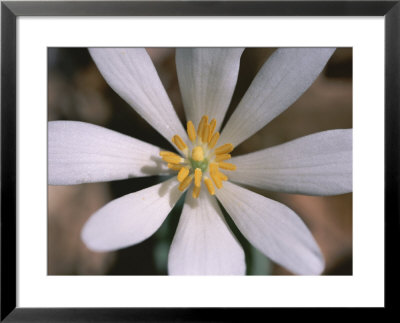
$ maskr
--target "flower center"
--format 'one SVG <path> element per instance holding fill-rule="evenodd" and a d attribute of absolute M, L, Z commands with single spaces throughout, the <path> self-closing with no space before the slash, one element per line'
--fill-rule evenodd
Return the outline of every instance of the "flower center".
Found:
<path fill-rule="evenodd" d="M 195 198 L 199 197 L 202 181 L 203 181 L 208 191 L 211 195 L 215 195 L 215 186 L 218 190 L 223 186 L 222 182 L 228 180 L 228 177 L 219 170 L 222 169 L 232 171 L 236 169 L 235 165 L 224 161 L 231 158 L 230 152 L 234 149 L 233 145 L 229 143 L 214 149 L 220 136 L 219 132 L 214 132 L 216 125 L 216 120 L 212 119 L 208 124 L 208 116 L 203 116 L 197 128 L 197 133 L 192 121 L 187 121 L 187 131 L 190 143 L 186 144 L 179 135 L 175 135 L 172 139 L 173 144 L 182 152 L 183 157 L 170 151 L 161 151 L 160 155 L 170 169 L 178 171 L 177 178 L 180 183 L 179 190 L 183 191 L 191 185 L 194 180 L 194 184 L 192 196 Z"/>

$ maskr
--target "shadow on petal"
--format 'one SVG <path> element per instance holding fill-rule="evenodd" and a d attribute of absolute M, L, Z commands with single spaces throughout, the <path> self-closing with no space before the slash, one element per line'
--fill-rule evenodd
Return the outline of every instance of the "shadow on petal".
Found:
<path fill-rule="evenodd" d="M 198 199 L 190 198 L 186 198 L 185 201 L 186 205 L 192 209 L 197 209 L 195 208 L 199 207 L 199 197 Z M 201 194 L 204 192 L 199 193 Z"/>
<path fill-rule="evenodd" d="M 171 207 L 173 207 L 178 199 L 182 193 L 182 192 L 179 191 L 178 186 L 179 188 L 179 183 L 175 180 L 168 180 L 164 182 L 160 185 L 160 186 L 158 193 L 160 197 L 164 197 L 167 194 L 169 194 L 169 203 Z"/>
<path fill-rule="evenodd" d="M 153 162 L 149 162 L 149 164 L 142 167 L 141 170 L 143 173 L 151 175 L 156 174 L 164 175 L 167 174 L 174 174 L 171 170 L 166 167 L 166 163 L 159 157 L 157 156 L 153 156 L 149 159 Z"/>

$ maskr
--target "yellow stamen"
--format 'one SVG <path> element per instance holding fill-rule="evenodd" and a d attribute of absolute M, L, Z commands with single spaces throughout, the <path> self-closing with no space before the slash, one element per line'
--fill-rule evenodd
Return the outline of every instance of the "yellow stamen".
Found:
<path fill-rule="evenodd" d="M 204 152 L 202 147 L 200 146 L 196 146 L 192 151 L 192 159 L 196 161 L 203 161 L 204 159 Z"/>
<path fill-rule="evenodd" d="M 197 132 L 201 140 L 202 137 L 203 129 L 207 124 L 208 122 L 208 116 L 204 115 L 201 120 L 198 127 Z"/>
<path fill-rule="evenodd" d="M 208 143 L 208 139 L 210 135 L 210 125 L 208 124 L 203 127 L 202 140 L 204 143 Z"/>
<path fill-rule="evenodd" d="M 168 162 L 167 167 L 173 170 L 177 171 L 181 170 L 184 166 L 182 165 L 178 165 L 170 163 L 169 164 Z"/>
<path fill-rule="evenodd" d="M 210 123 L 210 134 L 212 135 L 216 127 L 216 119 L 212 119 Z"/>
<path fill-rule="evenodd" d="M 178 156 L 177 154 L 169 151 L 161 151 L 160 150 L 159 155 L 163 157 L 166 156 Z"/>
<path fill-rule="evenodd" d="M 191 183 L 193 179 L 193 175 L 190 175 L 186 177 L 181 183 L 178 188 L 180 191 L 184 191 Z"/>
<path fill-rule="evenodd" d="M 215 194 L 215 190 L 214 186 L 212 182 L 209 178 L 205 177 L 204 178 L 204 182 L 210 195 L 214 195 Z"/>
<path fill-rule="evenodd" d="M 186 144 L 179 135 L 176 135 L 172 138 L 172 142 L 177 146 L 179 150 L 183 151 L 188 148 Z"/>
<path fill-rule="evenodd" d="M 216 132 L 211 138 L 208 144 L 208 146 L 210 149 L 214 148 L 214 147 L 216 144 L 218 140 L 220 135 L 219 132 Z"/>
<path fill-rule="evenodd" d="M 217 174 L 219 178 L 223 181 L 227 181 L 228 179 L 228 177 L 224 174 L 222 172 L 218 172 Z"/>
<path fill-rule="evenodd" d="M 215 162 L 219 162 L 230 159 L 231 157 L 231 155 L 229 154 L 222 154 L 220 155 L 216 155 L 215 160 Z"/>
<path fill-rule="evenodd" d="M 215 154 L 221 154 L 230 153 L 234 148 L 234 146 L 230 143 L 226 143 L 228 144 L 225 144 L 215 149 Z"/>
<path fill-rule="evenodd" d="M 189 138 L 192 142 L 194 142 L 196 138 L 196 131 L 194 125 L 192 121 L 188 121 L 187 124 L 187 131 Z"/>
<path fill-rule="evenodd" d="M 201 185 L 202 172 L 200 168 L 196 168 L 194 174 L 194 183 L 196 187 L 200 187 Z"/>
<path fill-rule="evenodd" d="M 215 173 L 210 173 L 210 175 L 215 185 L 218 189 L 222 188 L 223 184 L 222 185 L 222 180 L 220 178 L 218 174 L 218 172 L 213 172 Z"/>
<path fill-rule="evenodd" d="M 184 168 L 181 168 L 177 176 L 178 181 L 180 182 L 184 181 L 184 179 L 188 176 L 189 172 L 189 169 L 186 167 L 182 167 Z"/>
<path fill-rule="evenodd" d="M 223 162 L 219 162 L 218 165 L 221 168 L 226 170 L 230 170 L 232 171 L 236 170 L 236 165 L 229 163 Z"/>
<path fill-rule="evenodd" d="M 167 156 L 163 156 L 162 159 L 168 163 L 176 164 L 180 164 L 180 163 L 184 162 L 184 159 L 181 157 L 177 155 L 173 156 L 175 155 L 165 155 Z"/>
<path fill-rule="evenodd" d="M 219 168 L 217 163 L 210 163 L 209 166 L 209 170 L 210 174 L 213 173 L 219 172 L 218 171 Z"/>
<path fill-rule="evenodd" d="M 193 188 L 192 197 L 194 198 L 198 198 L 199 196 L 201 187 L 200 186 L 196 186 Z"/>
<path fill-rule="evenodd" d="M 170 169 L 177 171 L 177 178 L 180 183 L 178 189 L 183 192 L 194 182 L 192 193 L 193 198 L 198 198 L 201 192 L 202 178 L 208 191 L 211 195 L 215 195 L 216 189 L 221 189 L 223 186 L 223 181 L 228 181 L 228 176 L 221 172 L 220 169 L 229 170 L 237 170 L 234 164 L 223 162 L 232 158 L 230 153 L 234 148 L 233 144 L 229 143 L 214 149 L 219 139 L 220 135 L 219 131 L 214 132 L 217 128 L 217 123 L 216 119 L 212 119 L 208 124 L 208 116 L 204 115 L 201 119 L 198 125 L 197 132 L 192 121 L 187 121 L 187 134 L 194 147 L 189 155 L 189 145 L 178 135 L 173 136 L 172 141 L 176 147 L 180 150 L 182 155 L 168 151 L 160 151 L 160 155 Z M 210 178 L 206 177 L 204 172 L 209 173 Z M 208 162 L 210 157 L 213 162 Z"/>

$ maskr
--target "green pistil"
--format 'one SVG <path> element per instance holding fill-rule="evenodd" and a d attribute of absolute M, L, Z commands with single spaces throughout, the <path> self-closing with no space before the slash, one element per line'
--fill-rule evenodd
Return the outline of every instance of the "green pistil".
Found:
<path fill-rule="evenodd" d="M 203 173 L 207 170 L 208 166 L 208 159 L 206 158 L 205 157 L 203 161 L 196 161 L 190 158 L 189 159 L 189 160 L 191 164 L 193 170 L 197 169 L 195 168 L 200 168 Z"/>

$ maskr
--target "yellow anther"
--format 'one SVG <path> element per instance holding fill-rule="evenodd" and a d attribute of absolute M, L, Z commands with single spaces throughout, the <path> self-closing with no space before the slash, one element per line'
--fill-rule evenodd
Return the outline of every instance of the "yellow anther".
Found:
<path fill-rule="evenodd" d="M 193 142 L 195 141 L 196 137 L 196 131 L 194 125 L 192 121 L 188 121 L 187 124 L 187 131 L 189 139 Z"/>
<path fill-rule="evenodd" d="M 167 167 L 173 170 L 178 171 L 180 170 L 185 166 L 181 165 L 180 165 L 169 163 L 168 162 Z"/>
<path fill-rule="evenodd" d="M 200 122 L 198 129 L 198 134 L 200 139 L 202 139 L 202 135 L 205 124 L 204 126 L 204 122 Z"/>
<path fill-rule="evenodd" d="M 204 152 L 202 147 L 200 146 L 196 146 L 192 151 L 192 159 L 196 161 L 203 161 L 204 159 Z"/>
<path fill-rule="evenodd" d="M 161 151 L 160 150 L 159 155 L 163 157 L 166 156 L 178 156 L 178 155 L 172 152 L 168 151 Z"/>
<path fill-rule="evenodd" d="M 210 175 L 215 185 L 218 189 L 222 188 L 223 184 L 222 185 L 222 181 L 218 174 L 220 173 L 217 172 L 212 172 L 214 173 L 210 173 Z"/>
<path fill-rule="evenodd" d="M 214 148 L 214 147 L 216 144 L 218 140 L 220 135 L 219 132 L 215 132 L 217 133 L 213 134 L 208 144 L 208 146 L 210 149 Z"/>
<path fill-rule="evenodd" d="M 196 187 L 200 187 L 201 185 L 202 172 L 200 168 L 196 168 L 194 174 L 194 184 Z"/>
<path fill-rule="evenodd" d="M 214 186 L 212 182 L 209 178 L 205 177 L 204 178 L 204 182 L 207 188 L 208 192 L 212 195 L 214 195 L 215 194 L 215 190 Z"/>
<path fill-rule="evenodd" d="M 203 130 L 206 125 L 207 125 L 208 121 L 208 116 L 204 115 L 201 120 L 198 126 L 197 133 L 200 139 L 202 139 Z"/>
<path fill-rule="evenodd" d="M 216 126 L 216 119 L 212 119 L 210 123 L 210 134 L 212 135 L 215 130 Z"/>
<path fill-rule="evenodd" d="M 183 151 L 188 148 L 186 144 L 179 135 L 176 135 L 172 138 L 172 142 L 177 146 L 179 150 Z"/>
<path fill-rule="evenodd" d="M 180 182 L 184 181 L 184 179 L 188 176 L 189 172 L 189 168 L 185 167 L 182 167 L 179 171 L 179 172 L 177 176 L 178 181 Z"/>
<path fill-rule="evenodd" d="M 198 198 L 199 196 L 201 187 L 200 186 L 196 186 L 193 188 L 192 197 L 194 198 Z"/>
<path fill-rule="evenodd" d="M 229 163 L 223 162 L 219 162 L 218 165 L 221 168 L 226 170 L 230 170 L 232 171 L 236 170 L 236 165 Z"/>
<path fill-rule="evenodd" d="M 217 163 L 210 163 L 209 166 L 209 170 L 210 174 L 213 173 L 219 172 L 218 171 L 219 167 Z"/>
<path fill-rule="evenodd" d="M 216 155 L 215 160 L 215 162 L 219 162 L 230 159 L 231 157 L 231 155 L 229 154 L 222 154 L 220 155 Z"/>
<path fill-rule="evenodd" d="M 225 144 L 215 149 L 215 154 L 223 154 L 230 153 L 234 148 L 234 146 L 230 143 L 226 143 L 228 144 Z"/>
<path fill-rule="evenodd" d="M 180 191 L 184 191 L 191 183 L 193 179 L 193 175 L 190 175 L 186 177 L 180 184 L 178 188 Z"/>
<path fill-rule="evenodd" d="M 208 141 L 210 134 L 210 126 L 211 125 L 207 124 L 203 127 L 202 140 L 204 143 L 208 143 Z"/>
<path fill-rule="evenodd" d="M 215 190 L 223 187 L 223 181 L 228 181 L 228 176 L 221 172 L 220 169 L 229 170 L 237 170 L 234 164 L 223 162 L 231 158 L 230 152 L 235 148 L 231 143 L 225 144 L 215 149 L 214 148 L 219 140 L 220 134 L 216 129 L 217 123 L 216 119 L 212 119 L 208 124 L 208 116 L 204 115 L 200 121 L 196 132 L 195 126 L 192 121 L 187 121 L 187 134 L 194 147 L 189 156 L 189 145 L 178 135 L 173 136 L 172 141 L 177 148 L 182 152 L 183 157 L 179 154 L 168 151 L 162 151 L 159 153 L 163 160 L 167 162 L 168 168 L 178 171 L 177 178 L 180 183 L 178 189 L 183 192 L 185 190 L 194 182 L 192 193 L 193 198 L 199 198 L 203 179 L 208 191 L 211 195 L 215 195 Z M 210 178 L 207 177 L 203 171 L 203 166 L 206 173 L 209 173 Z M 208 158 L 215 158 L 210 164 Z"/>
<path fill-rule="evenodd" d="M 228 179 L 228 177 L 224 174 L 222 172 L 218 172 L 217 174 L 219 178 L 223 181 L 227 181 Z"/>
<path fill-rule="evenodd" d="M 184 162 L 184 159 L 181 157 L 177 155 L 173 156 L 175 155 L 165 155 L 167 156 L 163 156 L 162 159 L 168 163 L 176 164 L 180 164 L 180 163 Z"/>
<path fill-rule="evenodd" d="M 160 151 L 159 153 L 163 160 L 169 163 L 176 164 L 182 163 L 184 160 L 182 157 L 172 152 L 166 151 Z"/>

